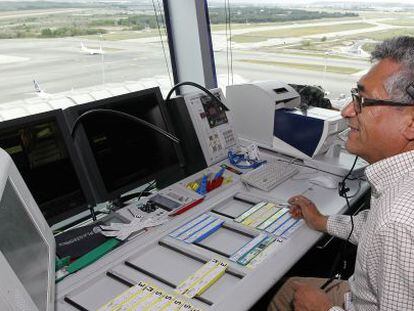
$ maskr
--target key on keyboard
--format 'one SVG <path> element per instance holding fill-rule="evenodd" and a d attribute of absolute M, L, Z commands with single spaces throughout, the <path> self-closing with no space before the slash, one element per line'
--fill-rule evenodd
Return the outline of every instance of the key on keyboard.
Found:
<path fill-rule="evenodd" d="M 241 180 L 245 183 L 265 191 L 269 191 L 271 190 L 297 173 L 298 173 L 298 169 L 291 165 L 287 163 L 279 161 L 268 161 L 267 163 L 253 170 L 242 175 Z"/>

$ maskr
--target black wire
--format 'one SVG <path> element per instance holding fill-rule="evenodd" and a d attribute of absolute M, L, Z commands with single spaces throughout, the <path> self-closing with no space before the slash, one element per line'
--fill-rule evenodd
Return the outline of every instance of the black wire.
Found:
<path fill-rule="evenodd" d="M 166 70 L 167 68 L 168 75 L 170 82 L 171 86 L 173 84 L 172 80 L 171 73 L 165 47 L 164 41 L 162 35 L 161 28 L 158 19 L 158 12 L 161 12 L 161 6 L 158 0 L 157 2 L 158 6 L 158 10 L 157 12 L 156 4 L 155 6 L 154 0 L 152 0 L 152 4 L 155 16 L 155 19 L 159 35 L 163 53 L 164 60 L 166 65 Z M 164 26 L 165 28 L 165 21 L 164 14 L 161 13 L 160 15 L 161 15 Z"/>
<path fill-rule="evenodd" d="M 137 199 L 138 202 L 141 198 L 143 194 L 143 193 L 148 191 L 155 185 L 156 181 L 157 180 L 154 180 L 150 182 L 146 188 L 142 191 L 141 192 Z"/>
<path fill-rule="evenodd" d="M 279 161 L 289 163 L 289 164 L 307 168 L 314 169 L 320 172 L 326 173 L 337 177 L 342 177 L 342 175 L 335 174 L 331 172 L 327 171 L 308 165 L 293 162 L 282 159 L 277 159 L 277 161 Z M 363 177 L 349 177 L 346 179 L 352 181 L 357 180 L 363 180 Z M 348 196 L 348 198 L 351 198 L 351 196 Z"/>
<path fill-rule="evenodd" d="M 350 189 L 346 187 L 346 181 L 351 174 L 355 166 L 358 159 L 358 156 L 356 156 L 353 164 L 350 170 L 346 176 L 343 179 L 340 185 L 341 189 L 339 189 L 339 195 L 345 198 L 348 209 L 349 211 L 351 208 L 347 193 Z M 349 242 L 354 230 L 354 225 L 353 216 L 351 213 L 350 217 L 351 223 L 351 229 L 349 234 L 346 240 L 345 240 L 343 249 L 342 254 L 342 259 L 343 263 L 342 272 L 344 272 L 347 267 L 346 257 L 347 249 Z"/>
<path fill-rule="evenodd" d="M 148 196 L 152 194 L 150 191 L 153 186 L 155 185 L 156 181 L 157 180 L 152 180 L 152 181 L 148 183 L 148 184 L 144 189 L 144 190 L 134 193 L 129 194 L 119 197 L 119 198 L 115 204 L 116 205 L 120 206 L 118 207 L 122 207 L 125 205 L 125 201 L 126 202 L 136 197 L 137 197 L 137 201 L 138 203 L 142 196 Z"/>
<path fill-rule="evenodd" d="M 180 140 L 178 138 L 161 128 L 148 122 L 133 115 L 124 112 L 111 109 L 92 109 L 83 113 L 75 120 L 71 130 L 69 134 L 73 137 L 77 127 L 82 119 L 86 117 L 91 114 L 99 113 L 106 114 L 111 114 L 133 121 L 139 123 L 152 129 L 160 134 L 165 136 L 174 142 L 179 144 Z"/>
<path fill-rule="evenodd" d="M 168 101 L 170 98 L 173 92 L 179 87 L 185 85 L 193 86 L 203 91 L 208 95 L 210 96 L 210 98 L 217 102 L 225 111 L 229 111 L 229 110 L 222 101 L 207 89 L 204 87 L 194 82 L 186 81 L 182 82 L 181 82 L 173 86 L 167 95 L 165 101 Z"/>
<path fill-rule="evenodd" d="M 358 158 L 358 156 L 356 156 L 354 160 L 353 164 L 351 168 L 345 177 L 344 177 L 342 182 L 344 182 L 348 179 L 356 165 Z"/>
<path fill-rule="evenodd" d="M 89 208 L 90 213 L 93 221 L 96 221 L 97 219 L 95 210 L 93 205 L 90 205 Z"/>
<path fill-rule="evenodd" d="M 347 268 L 347 258 L 346 260 L 347 252 L 347 247 L 350 242 L 349 242 L 354 230 L 354 225 L 353 216 L 351 213 L 350 217 L 351 223 L 351 229 L 348 235 L 346 240 L 344 241 L 342 250 L 338 253 L 335 259 L 331 269 L 331 275 L 329 279 L 319 288 L 324 289 L 337 277 L 341 278 L 343 274 Z M 351 168 L 345 176 L 340 184 L 338 191 L 341 197 L 345 198 L 348 209 L 349 211 L 351 208 L 347 193 L 350 189 L 346 187 L 346 181 L 349 177 L 354 169 L 358 159 L 358 156 L 356 156 Z M 342 262 L 342 267 L 337 267 L 341 264 Z"/>

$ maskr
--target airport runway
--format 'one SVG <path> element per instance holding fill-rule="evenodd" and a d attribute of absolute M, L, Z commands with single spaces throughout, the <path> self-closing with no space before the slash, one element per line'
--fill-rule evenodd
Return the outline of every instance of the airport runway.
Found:
<path fill-rule="evenodd" d="M 2 103 L 32 96 L 34 91 L 32 79 L 38 80 L 43 89 L 49 93 L 57 93 L 106 83 L 140 79 L 152 77 L 158 75 L 166 75 L 166 71 L 161 50 L 158 43 L 148 43 L 144 45 L 131 43 L 104 42 L 103 47 L 104 51 L 109 50 L 103 55 L 89 55 L 80 52 L 80 40 L 55 39 L 53 40 L 0 40 L 0 70 L 3 77 L 7 77 L 0 86 L 1 98 Z M 5 63 L 1 63 L 1 55 L 21 57 L 24 61 Z M 89 43 L 95 47 L 100 43 Z"/>
<path fill-rule="evenodd" d="M 102 45 L 105 55 L 88 55 L 80 52 L 80 39 L 68 38 L 62 39 L 0 40 L 0 71 L 3 78 L 0 87 L 1 96 L 0 105 L 9 102 L 34 97 L 33 79 L 37 80 L 45 91 L 49 93 L 72 92 L 86 87 L 99 86 L 105 83 L 116 83 L 126 81 L 137 81 L 157 76 L 169 81 L 160 43 L 156 40 L 142 39 L 123 41 L 104 41 Z M 332 94 L 346 93 L 358 78 L 354 76 L 310 71 L 290 68 L 247 63 L 238 61 L 244 59 L 254 59 L 284 62 L 296 62 L 321 65 L 343 66 L 364 69 L 370 65 L 365 61 L 322 58 L 318 57 L 266 53 L 258 51 L 241 51 L 233 50 L 233 73 L 247 80 L 281 80 L 292 83 L 324 85 Z M 217 69 L 217 74 L 227 74 L 226 53 L 222 52 L 215 53 Z M 83 41 L 88 47 L 99 48 L 100 42 Z"/>

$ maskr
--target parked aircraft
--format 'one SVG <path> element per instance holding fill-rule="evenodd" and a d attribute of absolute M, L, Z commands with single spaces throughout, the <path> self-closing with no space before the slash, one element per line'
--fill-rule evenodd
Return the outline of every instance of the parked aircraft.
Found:
<path fill-rule="evenodd" d="M 43 98 L 50 98 L 52 95 L 48 93 L 45 92 L 40 86 L 37 80 L 34 79 L 33 81 L 35 90 L 35 94 L 40 97 Z"/>
<path fill-rule="evenodd" d="M 89 48 L 82 43 L 84 42 L 81 42 L 81 52 L 83 52 L 90 55 L 104 54 L 104 50 L 103 52 L 101 45 L 99 48 L 100 49 Z"/>

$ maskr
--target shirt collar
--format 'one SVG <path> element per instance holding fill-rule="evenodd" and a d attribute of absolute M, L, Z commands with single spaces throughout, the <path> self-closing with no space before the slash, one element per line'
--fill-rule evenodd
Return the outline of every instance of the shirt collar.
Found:
<path fill-rule="evenodd" d="M 365 169 L 365 174 L 367 178 L 371 185 L 374 194 L 380 195 L 384 189 L 395 183 L 414 169 L 414 151 L 411 151 L 403 153 L 382 160 L 372 164 Z"/>

